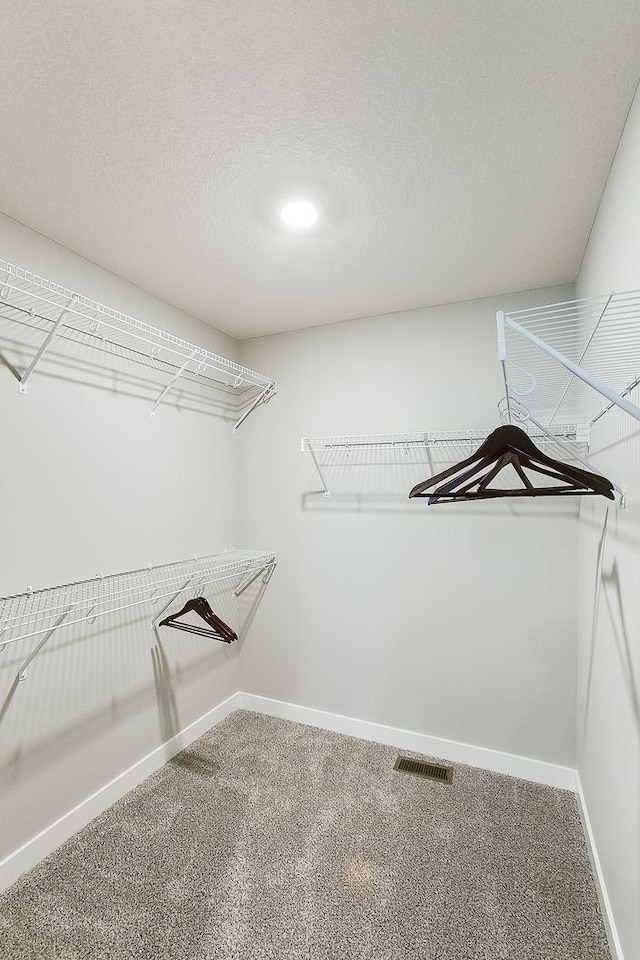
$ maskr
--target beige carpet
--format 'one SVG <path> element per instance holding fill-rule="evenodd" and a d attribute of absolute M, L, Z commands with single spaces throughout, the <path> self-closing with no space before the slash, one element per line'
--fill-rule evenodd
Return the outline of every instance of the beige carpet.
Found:
<path fill-rule="evenodd" d="M 485 960 L 610 960 L 574 796 L 565 792 L 457 765 L 451 787 L 393 772 L 394 749 L 247 712 L 237 712 L 111 808 L 18 883 L 0 901 L 0 956 L 14 960 L 96 960 L 106 958 L 170 960 L 308 960 Z"/>

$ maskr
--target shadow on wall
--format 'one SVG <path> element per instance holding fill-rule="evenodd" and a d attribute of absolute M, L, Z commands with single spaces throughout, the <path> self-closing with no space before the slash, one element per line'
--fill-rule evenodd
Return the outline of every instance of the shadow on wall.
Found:
<path fill-rule="evenodd" d="M 177 700 L 172 686 L 171 671 L 161 640 L 159 639 L 151 651 L 151 655 L 156 699 L 158 708 L 161 737 L 163 741 L 169 740 L 181 730 Z"/>
<path fill-rule="evenodd" d="M 624 612 L 618 565 L 614 560 L 610 572 L 603 572 L 602 578 L 603 590 L 610 620 L 614 633 L 616 644 L 632 705 L 634 710 L 636 724 L 640 729 L 640 692 L 635 681 L 630 640 Z"/>
<path fill-rule="evenodd" d="M 124 620 L 116 614 L 102 618 L 100 626 L 87 633 L 82 624 L 60 629 L 30 666 L 27 679 L 19 683 L 16 672 L 28 653 L 18 641 L 14 653 L 10 644 L 3 652 L 0 662 L 0 679 L 5 690 L 0 709 L 0 736 L 3 791 L 8 792 L 14 783 L 23 782 L 101 737 L 108 729 L 143 716 L 155 699 L 162 742 L 181 732 L 180 692 L 213 670 L 236 658 L 267 587 L 261 577 L 237 599 L 232 598 L 232 586 L 221 587 L 209 599 L 216 612 L 238 632 L 238 642 L 232 646 L 168 628 L 150 629 L 150 614 Z M 179 610 L 183 597 L 174 602 Z M 150 637 L 153 643 L 148 654 Z"/>
<path fill-rule="evenodd" d="M 410 500 L 408 496 L 409 489 L 392 493 L 333 493 L 327 498 L 323 491 L 309 491 L 303 494 L 301 500 L 302 510 L 308 512 L 363 513 L 398 513 L 425 516 L 441 515 L 462 517 L 477 516 L 485 517 L 510 515 L 514 517 L 555 518 L 562 516 L 576 516 L 578 512 L 578 503 L 567 499 L 550 509 L 548 499 L 544 506 L 538 501 L 527 504 L 506 498 L 492 504 L 485 501 L 480 505 L 474 505 L 470 502 L 459 504 L 443 504 L 428 506 L 425 500 Z"/>
<path fill-rule="evenodd" d="M 636 727 L 640 730 L 640 691 L 635 673 L 632 649 L 623 600 L 618 563 L 614 557 L 609 570 L 605 570 L 605 558 L 608 541 L 608 528 L 610 520 L 611 508 L 606 508 L 599 537 L 596 558 L 593 608 L 590 637 L 589 656 L 584 714 L 582 718 L 582 729 L 585 734 L 589 716 L 593 681 L 594 663 L 601 619 L 602 600 L 606 609 L 608 625 L 615 643 L 615 647 L 635 718 Z"/>
<path fill-rule="evenodd" d="M 314 512 L 360 513 L 408 513 L 430 515 L 435 511 L 467 516 L 473 513 L 485 516 L 509 514 L 515 516 L 533 515 L 543 517 L 563 515 L 577 516 L 579 504 L 578 498 L 558 500 L 552 506 L 547 498 L 544 505 L 539 501 L 527 501 L 504 498 L 491 504 L 486 502 L 478 506 L 471 503 L 428 506 L 426 500 L 409 500 L 409 493 L 415 485 L 450 463 L 444 461 L 432 464 L 423 449 L 409 448 L 405 452 L 401 449 L 346 452 L 342 450 L 330 451 L 320 463 L 322 474 L 330 492 L 328 497 L 323 489 L 317 487 L 318 473 L 309 474 L 309 484 L 312 488 L 303 493 L 301 501 L 303 511 Z"/>
<path fill-rule="evenodd" d="M 121 349 L 119 353 L 106 353 L 86 345 L 68 341 L 63 352 L 52 347 L 43 356 L 29 383 L 29 392 L 37 396 L 37 382 L 42 376 L 60 381 L 78 384 L 148 403 L 150 413 L 155 403 L 172 379 L 172 369 L 150 363 L 147 358 L 136 355 L 134 351 Z M 255 391 L 248 390 L 240 394 L 220 386 L 204 385 L 186 374 L 172 385 L 161 403 L 175 409 L 219 417 L 229 422 L 236 420 L 241 408 L 250 402 Z M 28 343 L 14 338 L 6 330 L 7 320 L 0 316 L 0 375 L 10 375 L 19 381 L 36 354 L 39 342 Z"/>

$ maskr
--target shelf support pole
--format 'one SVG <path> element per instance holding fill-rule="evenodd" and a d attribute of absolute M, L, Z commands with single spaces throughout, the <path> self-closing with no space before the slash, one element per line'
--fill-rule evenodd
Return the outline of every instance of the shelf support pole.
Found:
<path fill-rule="evenodd" d="M 18 389 L 20 393 L 27 393 L 28 389 L 28 381 L 44 354 L 47 350 L 58 332 L 67 314 L 69 308 L 74 299 L 72 296 L 68 301 L 65 307 L 51 329 L 25 372 L 20 380 Z"/>
<path fill-rule="evenodd" d="M 18 671 L 17 677 L 19 681 L 24 681 L 27 676 L 26 671 L 28 667 L 62 623 L 65 621 L 73 608 L 71 604 L 58 618 L 53 626 L 47 632 L 38 643 L 34 649 L 21 665 Z"/>
<path fill-rule="evenodd" d="M 566 368 L 570 372 L 599 393 L 613 404 L 621 408 L 636 420 L 640 421 L 640 408 L 611 389 L 606 385 L 527 329 L 512 319 L 507 317 L 504 322 L 511 327 Z"/>
<path fill-rule="evenodd" d="M 260 393 L 242 414 L 234 424 L 233 431 L 235 433 L 241 425 L 247 418 L 260 404 L 268 402 L 275 393 L 276 387 L 275 382 L 272 382 Z"/>
<path fill-rule="evenodd" d="M 166 385 L 157 399 L 154 404 L 151 413 L 151 418 L 156 419 L 157 413 L 157 409 L 171 389 L 179 379 L 188 365 L 197 355 L 198 351 L 194 350 Z"/>
<path fill-rule="evenodd" d="M 502 373 L 505 387 L 505 394 L 508 419 L 510 425 L 512 422 L 511 401 L 506 370 L 506 361 L 507 357 L 506 346 L 505 316 L 503 311 L 497 311 L 497 329 L 498 351 L 498 357 L 501 364 Z"/>
<path fill-rule="evenodd" d="M 237 598 L 249 588 L 261 575 L 266 574 L 270 575 L 277 562 L 272 558 L 261 565 L 259 569 L 242 582 L 233 592 L 233 596 Z"/>

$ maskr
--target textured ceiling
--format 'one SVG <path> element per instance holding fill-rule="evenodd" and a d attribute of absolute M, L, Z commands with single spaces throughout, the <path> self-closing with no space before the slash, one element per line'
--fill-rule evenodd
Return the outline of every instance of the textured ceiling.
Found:
<path fill-rule="evenodd" d="M 0 29 L 0 210 L 174 304 L 239 337 L 573 280 L 637 80 L 640 52 L 640 3 L 636 0 L 244 0 L 108 0 L 99 4 L 80 0 L 4 0 Z M 303 193 L 316 198 L 322 211 L 317 229 L 302 237 L 277 228 L 273 213 L 278 200 Z"/>

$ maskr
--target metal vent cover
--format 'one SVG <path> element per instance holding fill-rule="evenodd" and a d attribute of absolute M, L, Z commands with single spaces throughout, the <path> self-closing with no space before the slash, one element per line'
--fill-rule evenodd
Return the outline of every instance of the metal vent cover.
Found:
<path fill-rule="evenodd" d="M 419 760 L 403 756 L 398 756 L 393 769 L 399 772 L 406 773 L 428 779 L 432 779 L 444 783 L 451 784 L 453 780 L 453 767 L 441 764 Z"/>

